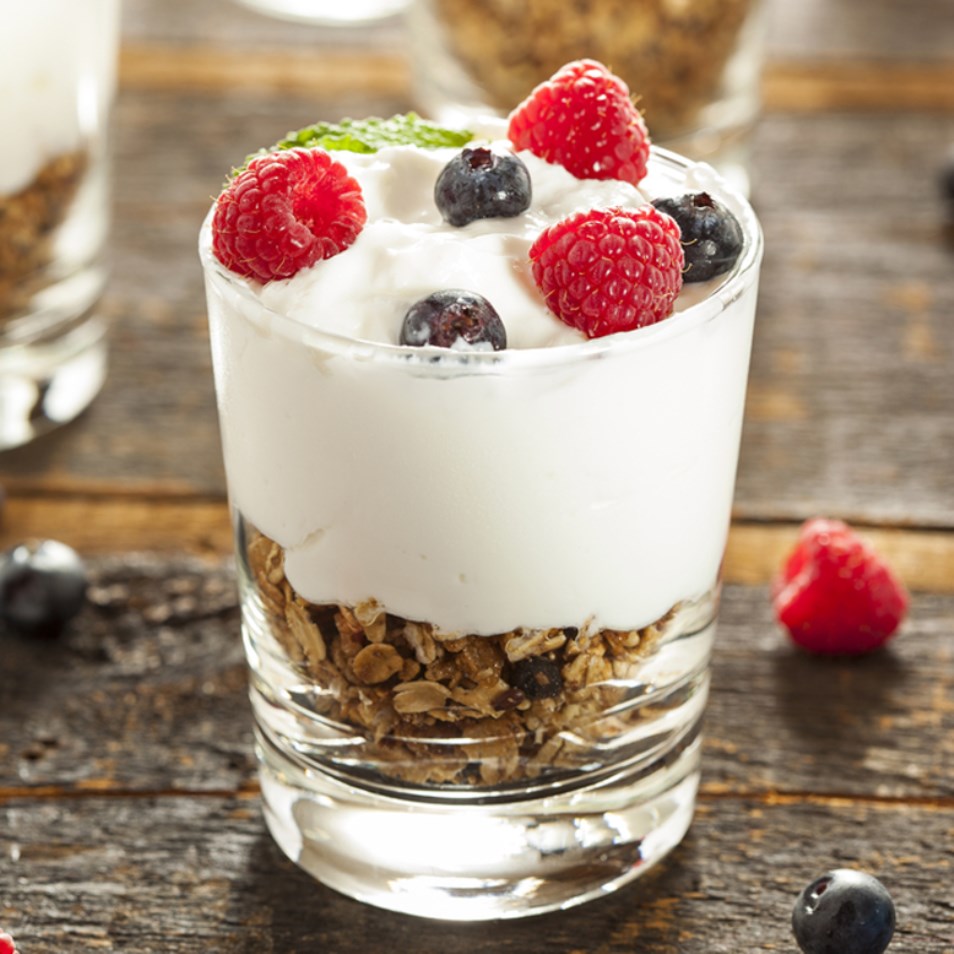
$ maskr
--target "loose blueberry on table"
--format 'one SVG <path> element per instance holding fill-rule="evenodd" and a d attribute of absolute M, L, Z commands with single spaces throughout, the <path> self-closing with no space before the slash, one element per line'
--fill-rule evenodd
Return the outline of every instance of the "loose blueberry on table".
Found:
<path fill-rule="evenodd" d="M 0 560 L 0 622 L 13 630 L 27 635 L 56 636 L 77 614 L 84 604 L 87 584 L 86 570 L 83 562 L 73 549 L 59 541 L 47 540 L 36 543 L 24 543 L 5 553 Z"/>
<path fill-rule="evenodd" d="M 893 900 L 883 885 L 870 874 L 850 869 L 835 869 L 814 880 L 804 888 L 794 906 L 792 917 L 792 931 L 803 954 L 881 954 L 888 946 L 894 933 L 896 916 Z"/>

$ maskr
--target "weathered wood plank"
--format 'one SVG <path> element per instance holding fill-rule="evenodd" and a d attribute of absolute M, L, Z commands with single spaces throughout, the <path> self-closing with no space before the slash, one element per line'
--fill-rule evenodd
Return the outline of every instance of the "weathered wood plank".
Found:
<path fill-rule="evenodd" d="M 370 49 L 330 50 L 316 58 L 313 50 L 265 50 L 250 56 L 248 51 L 202 46 L 151 45 L 130 43 L 122 48 L 121 80 L 125 89 L 217 92 L 225 89 L 292 94 L 344 95 L 359 90 L 368 95 L 401 95 L 411 100 L 411 79 L 407 56 Z M 954 63 L 861 61 L 821 63 L 783 60 L 766 63 L 762 84 L 764 109 L 769 112 L 819 113 L 848 109 L 883 112 L 907 109 L 954 112 Z"/>
<path fill-rule="evenodd" d="M 27 539 L 57 538 L 87 555 L 143 551 L 171 554 L 183 552 L 219 556 L 232 553 L 232 529 L 226 501 L 188 496 L 151 495 L 142 487 L 130 495 L 120 482 L 90 482 L 84 494 L 77 494 L 74 484 L 49 488 L 43 493 L 17 492 L 20 482 L 15 479 L 7 490 L 7 501 L 0 524 L 0 551 Z M 954 533 L 949 531 L 907 530 L 858 526 L 858 530 L 889 560 L 910 589 L 938 593 L 954 593 Z M 731 527 L 723 569 L 726 582 L 761 586 L 772 581 L 797 538 L 798 525 L 790 523 L 770 524 L 735 521 Z"/>
<path fill-rule="evenodd" d="M 174 46 L 158 44 L 126 43 L 121 50 L 120 75 L 124 89 L 182 91 L 186 89 L 219 92 L 223 90 L 303 94 L 317 94 L 323 97 L 353 95 L 357 91 L 383 97 L 408 94 L 410 80 L 406 57 L 399 54 L 361 48 L 344 51 L 337 47 L 316 56 L 313 49 L 257 51 L 251 57 L 248 50 L 226 49 L 205 45 Z"/>
<path fill-rule="evenodd" d="M 0 801 L 0 921 L 19 938 L 21 950 L 36 954 L 108 950 L 161 954 L 333 952 L 337 954 L 377 954 L 390 950 L 435 954 L 694 954 L 795 950 L 790 931 L 791 910 L 800 889 L 814 877 L 834 866 L 851 866 L 874 872 L 892 892 L 899 913 L 893 950 L 943 954 L 954 952 L 954 919 L 949 888 L 954 871 L 950 809 L 801 802 L 775 803 L 747 799 L 703 800 L 687 839 L 661 866 L 617 894 L 570 911 L 517 922 L 450 924 L 394 915 L 358 904 L 316 884 L 278 853 L 262 826 L 256 798 L 200 797 L 54 799 L 40 803 L 9 799 Z"/>
<path fill-rule="evenodd" d="M 954 311 L 950 245 L 944 237 L 945 209 L 938 192 L 937 173 L 954 135 L 954 118 L 904 114 L 881 118 L 840 115 L 765 120 L 757 141 L 754 199 L 766 232 L 766 251 L 736 501 L 739 518 L 780 519 L 821 511 L 864 522 L 949 528 L 954 522 L 954 327 L 946 317 Z"/>
<path fill-rule="evenodd" d="M 93 560 L 95 579 L 91 604 L 60 644 L 4 636 L 0 637 L 0 794 L 98 791 L 239 791 L 255 788 L 244 668 L 231 562 L 124 556 Z M 954 597 L 917 594 L 906 628 L 889 650 L 857 661 L 818 660 L 795 651 L 775 626 L 765 588 L 728 587 L 725 594 L 706 729 L 705 790 L 711 794 L 734 793 L 777 795 L 808 793 L 849 798 L 946 800 L 954 806 Z"/>
<path fill-rule="evenodd" d="M 232 530 L 228 507 L 224 500 L 211 501 L 199 498 L 153 497 L 146 494 L 124 496 L 119 487 L 113 495 L 106 486 L 99 495 L 81 495 L 52 493 L 22 496 L 10 493 L 0 524 L 0 551 L 27 539 L 57 538 L 86 555 L 127 551 L 180 552 L 223 555 L 232 552 Z M 954 552 L 954 534 L 950 546 Z"/>
<path fill-rule="evenodd" d="M 858 659 L 817 659 L 793 648 L 774 622 L 766 588 L 728 587 L 725 594 L 712 672 L 713 683 L 706 725 L 705 790 L 709 792 L 819 793 L 829 796 L 880 799 L 939 799 L 954 810 L 954 600 L 918 594 L 902 630 L 887 650 Z"/>

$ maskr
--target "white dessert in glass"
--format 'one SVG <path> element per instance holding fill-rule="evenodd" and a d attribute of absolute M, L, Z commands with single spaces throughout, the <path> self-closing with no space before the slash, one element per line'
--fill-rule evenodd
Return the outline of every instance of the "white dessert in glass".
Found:
<path fill-rule="evenodd" d="M 699 734 L 737 459 L 761 249 L 760 231 L 750 208 L 709 169 L 657 150 L 640 188 L 615 180 L 582 180 L 534 155 L 518 151 L 533 180 L 533 201 L 522 215 L 449 226 L 434 206 L 434 180 L 459 150 L 402 145 L 366 154 L 334 153 L 361 187 L 368 220 L 349 249 L 283 280 L 261 284 L 227 270 L 213 252 L 212 213 L 200 236 L 229 494 L 236 518 L 244 617 L 266 817 L 285 852 L 329 885 L 379 905 L 417 914 L 464 919 L 518 916 L 576 903 L 630 880 L 678 843 L 690 821 L 698 778 Z M 741 224 L 746 243 L 731 273 L 684 290 L 671 317 L 650 326 L 590 340 L 552 315 L 530 276 L 527 253 L 540 231 L 582 208 L 637 208 L 652 198 L 703 189 L 720 199 Z M 508 332 L 504 350 L 459 350 L 398 344 L 402 317 L 413 301 L 442 288 L 472 288 L 493 303 Z M 499 139 L 501 130 L 490 125 L 475 138 Z"/>
<path fill-rule="evenodd" d="M 64 0 L 40 0 L 8 10 L 0 37 L 0 123 L 7 137 L 0 161 L 0 214 L 4 223 L 0 247 L 0 449 L 24 442 L 79 413 L 99 390 L 105 373 L 104 328 L 91 312 L 106 282 L 101 256 L 108 229 L 108 118 L 115 90 L 119 13 L 119 0 L 90 0 L 80 4 Z"/>

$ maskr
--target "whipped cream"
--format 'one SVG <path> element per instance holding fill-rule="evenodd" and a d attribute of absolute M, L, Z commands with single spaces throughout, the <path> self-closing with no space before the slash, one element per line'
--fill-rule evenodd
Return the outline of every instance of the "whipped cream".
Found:
<path fill-rule="evenodd" d="M 30 184 L 44 164 L 56 156 L 76 149 L 102 132 L 116 83 L 116 56 L 119 15 L 119 0 L 31 0 L 27 3 L 11 3 L 5 8 L 0 36 L 0 129 L 4 129 L 4 147 L 0 154 L 0 195 L 15 193 Z"/>
<path fill-rule="evenodd" d="M 404 146 L 368 156 L 340 154 L 364 190 L 370 222 L 350 249 L 288 280 L 261 286 L 227 272 L 211 256 L 209 219 L 201 236 L 225 460 L 231 501 L 242 517 L 286 548 L 286 577 L 303 598 L 316 602 L 356 603 L 374 597 L 391 612 L 453 632 L 489 634 L 515 629 L 595 625 L 628 630 L 652 623 L 679 602 L 710 591 L 718 577 L 730 516 L 756 296 L 758 226 L 744 200 L 726 193 L 713 172 L 654 154 L 645 194 L 679 194 L 703 184 L 738 215 L 749 240 L 735 277 L 682 298 L 680 313 L 648 328 L 589 341 L 546 311 L 528 273 L 526 252 L 539 230 L 578 208 L 645 203 L 643 192 L 621 182 L 578 181 L 563 169 L 522 153 L 533 180 L 533 207 L 519 219 L 482 220 L 457 230 L 443 224 L 431 198 L 436 175 L 456 150 L 427 152 Z M 467 288 L 487 296 L 506 324 L 509 348 L 499 353 L 459 354 L 393 347 L 408 304 L 445 286 Z"/>

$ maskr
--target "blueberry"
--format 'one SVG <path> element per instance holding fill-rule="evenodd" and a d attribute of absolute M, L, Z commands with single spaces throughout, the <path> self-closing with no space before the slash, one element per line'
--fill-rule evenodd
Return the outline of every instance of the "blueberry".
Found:
<path fill-rule="evenodd" d="M 401 344 L 419 346 L 427 345 L 464 350 L 500 350 L 506 347 L 506 332 L 499 315 L 486 299 L 477 293 L 456 289 L 448 289 L 435 292 L 414 303 L 405 315 L 399 338 Z"/>
<path fill-rule="evenodd" d="M 849 869 L 836 869 L 811 882 L 801 893 L 793 909 L 792 927 L 797 943 L 804 954 L 881 954 L 887 948 L 895 929 L 895 908 L 890 895 L 878 880 L 865 873 Z"/>
<path fill-rule="evenodd" d="M 4 554 L 0 560 L 0 621 L 12 629 L 28 635 L 56 636 L 84 605 L 87 584 L 85 565 L 73 549 L 57 541 L 47 540 L 42 542 L 21 544 Z"/>
<path fill-rule="evenodd" d="M 732 212 L 706 192 L 686 194 L 677 198 L 666 198 L 654 199 L 652 203 L 656 208 L 674 218 L 681 230 L 686 266 L 683 278 L 686 283 L 707 281 L 730 270 L 738 259 L 744 243 L 741 227 Z"/>
<path fill-rule="evenodd" d="M 478 219 L 511 217 L 521 214 L 529 207 L 531 199 L 531 183 L 527 168 L 520 159 L 512 155 L 500 155 L 484 147 L 465 149 L 445 166 L 437 178 L 434 195 L 436 204 L 446 221 L 453 226 L 460 227 Z"/>
<path fill-rule="evenodd" d="M 530 656 L 513 664 L 510 680 L 512 684 L 531 700 L 556 697 L 563 689 L 563 681 L 560 669 L 557 663 L 543 656 Z"/>

